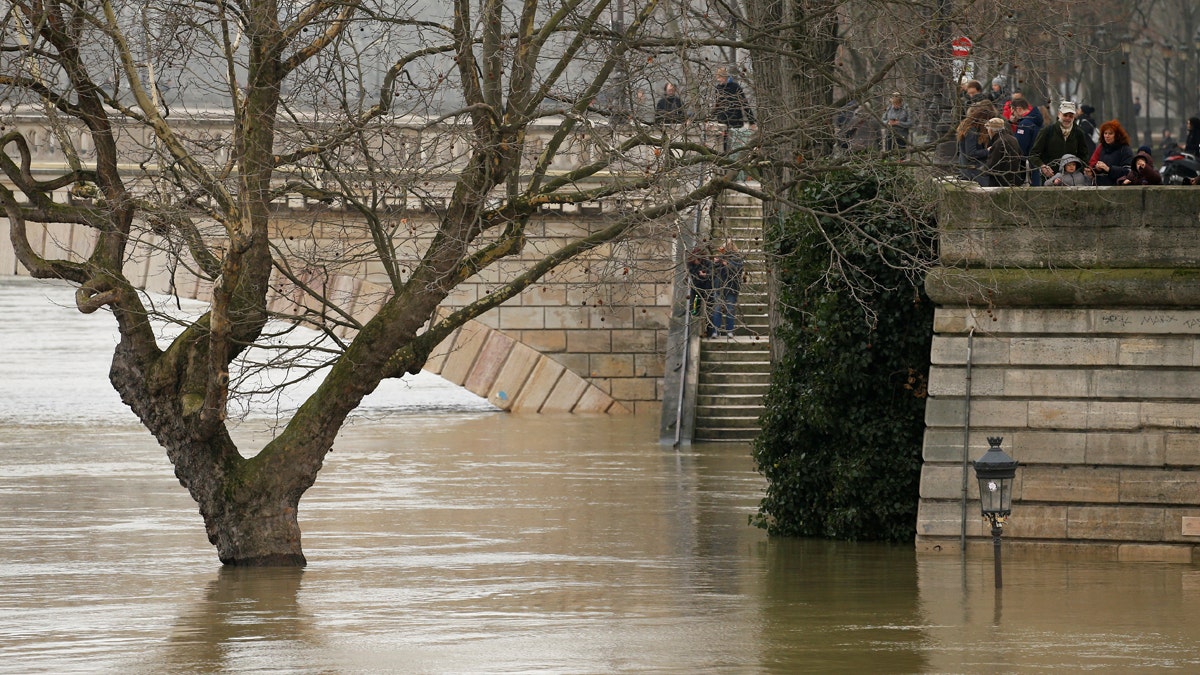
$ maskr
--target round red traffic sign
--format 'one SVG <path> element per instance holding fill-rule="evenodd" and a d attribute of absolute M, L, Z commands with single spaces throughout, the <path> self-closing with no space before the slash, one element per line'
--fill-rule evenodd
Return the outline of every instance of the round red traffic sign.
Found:
<path fill-rule="evenodd" d="M 969 38 L 965 36 L 958 36 L 952 42 L 952 55 L 956 58 L 964 58 L 969 55 L 973 46 L 973 41 Z"/>

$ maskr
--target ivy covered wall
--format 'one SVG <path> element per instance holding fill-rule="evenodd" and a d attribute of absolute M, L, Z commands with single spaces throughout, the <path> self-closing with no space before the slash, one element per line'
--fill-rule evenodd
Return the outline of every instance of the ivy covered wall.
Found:
<path fill-rule="evenodd" d="M 757 468 L 768 480 L 766 494 L 752 522 L 776 535 L 861 540 L 908 541 L 914 540 L 924 425 L 925 387 L 929 368 L 933 306 L 922 290 L 923 273 L 934 259 L 935 236 L 931 197 L 916 179 L 901 171 L 880 169 L 872 172 L 843 171 L 803 185 L 796 193 L 800 209 L 792 218 L 769 226 L 766 239 L 776 278 L 777 331 L 773 339 L 784 340 L 783 359 L 775 364 L 760 433 L 753 450 Z"/>

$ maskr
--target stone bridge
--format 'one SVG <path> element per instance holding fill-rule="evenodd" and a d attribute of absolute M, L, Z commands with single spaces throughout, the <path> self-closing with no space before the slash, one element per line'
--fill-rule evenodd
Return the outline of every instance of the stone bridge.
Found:
<path fill-rule="evenodd" d="M 501 409 L 517 412 L 657 413 L 661 405 L 673 286 L 678 270 L 676 244 L 680 222 L 646 224 L 631 240 L 598 248 L 585 257 L 562 266 L 512 300 L 464 326 L 440 345 L 425 368 L 484 397 Z M 591 233 L 618 211 L 631 207 L 628 200 L 616 198 L 575 207 L 550 204 L 530 223 L 526 248 L 520 259 L 507 260 L 462 284 L 443 306 L 448 310 L 466 304 L 496 288 L 505 272 L 522 267 L 561 243 Z M 303 254 L 303 247 L 350 251 L 365 237 L 354 213 L 293 195 L 273 205 L 273 239 L 281 249 Z M 208 300 L 211 285 L 176 263 L 163 239 L 147 232 L 134 246 L 125 269 L 130 280 L 144 289 Z M 381 268 L 347 262 L 336 269 L 308 269 L 305 279 L 337 300 L 357 319 L 367 318 L 377 309 L 389 286 Z M 400 196 L 392 203 L 409 225 L 400 253 L 414 259 L 434 230 L 438 191 L 449 193 L 449 182 L 431 188 L 418 200 Z M 37 252 L 85 258 L 92 245 L 92 235 L 84 226 L 56 225 L 45 227 L 29 225 Z M 33 147 L 35 171 L 58 172 L 65 164 L 58 140 L 38 115 L 15 120 Z M 0 276 L 23 274 L 11 248 L 7 220 L 0 219 Z M 580 139 L 579 146 L 566 153 L 555 170 L 566 170 L 589 159 L 588 146 Z M 227 120 L 195 120 L 193 133 L 226 134 Z M 271 299 L 272 309 L 286 315 L 297 298 L 284 291 Z M 529 142 L 536 145 L 553 127 L 532 130 Z M 91 151 L 85 134 L 74 141 L 85 156 Z M 65 189 L 53 197 L 64 202 L 71 198 Z M 433 148 L 414 135 L 413 146 Z"/>

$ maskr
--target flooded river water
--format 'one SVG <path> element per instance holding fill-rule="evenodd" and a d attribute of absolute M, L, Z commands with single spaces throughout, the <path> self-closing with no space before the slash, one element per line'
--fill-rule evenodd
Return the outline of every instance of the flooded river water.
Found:
<path fill-rule="evenodd" d="M 379 399 L 341 435 L 317 483 L 300 504 L 308 568 L 301 570 L 223 570 L 206 539 L 194 504 L 174 479 L 164 453 L 107 391 L 103 320 L 88 340 L 66 331 L 69 310 L 48 304 L 46 287 L 0 280 L 0 309 L 32 316 L 33 323 L 0 323 L 0 673 L 862 673 L 1195 672 L 1200 670 L 1200 570 L 1192 566 L 1005 559 L 1005 589 L 992 588 L 991 560 L 915 556 L 911 547 L 769 539 L 746 523 L 763 489 L 744 445 L 699 445 L 678 451 L 657 444 L 656 420 L 644 418 L 513 416 L 488 411 L 483 403 L 424 379 Z M 265 420 L 251 418 L 236 433 L 247 441 L 270 432 Z"/>

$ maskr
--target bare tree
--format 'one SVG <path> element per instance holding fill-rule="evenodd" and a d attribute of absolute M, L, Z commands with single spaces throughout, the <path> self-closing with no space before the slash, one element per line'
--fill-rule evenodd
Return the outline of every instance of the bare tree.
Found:
<path fill-rule="evenodd" d="M 69 168 L 48 178 L 32 168 L 30 140 L 17 130 L 4 134 L 0 163 L 8 182 L 0 191 L 19 261 L 36 277 L 64 279 L 76 285 L 80 312 L 111 311 L 121 330 L 109 377 L 124 401 L 165 448 L 180 481 L 195 499 L 221 562 L 237 565 L 304 565 L 296 510 L 349 414 L 383 380 L 419 370 L 436 344 L 465 322 L 512 298 L 558 266 L 610 242 L 620 241 L 729 187 L 739 160 L 712 149 L 686 126 L 656 127 L 637 90 L 679 75 L 680 49 L 661 39 L 661 26 L 678 18 L 652 2 L 620 4 L 619 16 L 607 0 L 517 3 L 487 0 L 403 4 L 386 0 L 325 1 L 219 0 L 183 4 L 108 0 L 14 0 L 4 18 L 0 83 L 9 113 L 40 108 L 53 125 Z M 230 373 L 253 344 L 270 342 L 271 297 L 281 291 L 295 302 L 286 312 L 297 322 L 324 330 L 329 340 L 309 356 L 331 367 L 319 387 L 264 447 L 242 451 L 229 435 Z M 157 313 L 124 272 L 136 244 L 152 234 L 177 256 L 175 262 L 213 285 L 210 306 L 164 348 L 157 345 L 151 319 Z M 503 265 L 527 247 L 527 229 L 547 204 L 575 205 L 629 195 L 628 209 L 521 266 Z M 374 316 L 359 321 L 307 272 L 369 266 L 388 280 Z M 291 195 L 336 206 L 285 251 L 272 236 L 272 203 Z M 89 244 L 55 256 L 38 254 L 29 239 L 30 224 L 79 223 L 96 234 Z M 457 285 L 485 270 L 497 270 L 494 291 L 463 306 L 442 309 Z M 437 231 L 412 238 L 405 215 L 415 206 L 430 212 Z M 203 106 L 228 113 L 229 135 L 195 123 Z M 353 229 L 350 246 L 317 233 Z M 71 189 L 67 203 L 53 195 Z"/>

